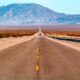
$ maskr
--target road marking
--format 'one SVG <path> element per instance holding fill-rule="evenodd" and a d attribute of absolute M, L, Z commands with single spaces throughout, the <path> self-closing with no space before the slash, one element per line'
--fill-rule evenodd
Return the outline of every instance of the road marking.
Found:
<path fill-rule="evenodd" d="M 39 56 L 36 56 L 37 60 L 39 59 Z"/>
<path fill-rule="evenodd" d="M 36 67 L 36 71 L 40 71 L 40 66 L 38 64 Z"/>

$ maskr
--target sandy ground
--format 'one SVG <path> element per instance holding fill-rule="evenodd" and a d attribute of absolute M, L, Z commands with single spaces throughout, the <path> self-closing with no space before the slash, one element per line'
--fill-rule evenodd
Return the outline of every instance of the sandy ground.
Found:
<path fill-rule="evenodd" d="M 17 44 L 27 41 L 33 38 L 33 36 L 23 36 L 25 37 L 21 37 L 13 38 L 15 37 L 5 38 L 0 38 L 0 50 L 4 49 Z"/>

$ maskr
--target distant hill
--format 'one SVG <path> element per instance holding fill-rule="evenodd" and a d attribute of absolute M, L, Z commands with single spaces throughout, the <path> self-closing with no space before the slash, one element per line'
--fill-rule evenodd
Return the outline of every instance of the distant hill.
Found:
<path fill-rule="evenodd" d="M 68 15 L 61 13 L 56 12 L 51 10 L 47 8 L 37 4 L 30 3 L 28 4 L 13 4 L 6 6 L 0 7 L 0 25 L 22 25 L 37 24 L 80 24 L 80 15 Z"/>

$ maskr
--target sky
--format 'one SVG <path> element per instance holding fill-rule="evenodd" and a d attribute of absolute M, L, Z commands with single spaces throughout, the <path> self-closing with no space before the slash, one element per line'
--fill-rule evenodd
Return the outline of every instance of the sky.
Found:
<path fill-rule="evenodd" d="M 68 14 L 80 14 L 80 0 L 0 0 L 0 6 L 9 5 L 9 4 L 18 3 L 36 3 L 44 6 L 53 10 L 57 12 Z"/>

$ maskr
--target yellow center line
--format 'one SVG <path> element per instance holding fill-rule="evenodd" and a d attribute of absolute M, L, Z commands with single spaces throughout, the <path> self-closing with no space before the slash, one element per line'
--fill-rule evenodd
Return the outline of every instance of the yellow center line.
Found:
<path fill-rule="evenodd" d="M 37 59 L 36 70 L 36 71 L 40 71 L 39 59 L 39 54 L 37 54 L 36 59 Z"/>
<path fill-rule="evenodd" d="M 36 51 L 35 59 L 36 57 L 36 66 L 35 64 L 36 76 L 37 80 L 40 80 L 40 51 L 39 44 Z"/>
<path fill-rule="evenodd" d="M 36 67 L 36 71 L 40 71 L 40 66 L 38 64 Z"/>
<path fill-rule="evenodd" d="M 36 59 L 39 60 L 39 56 L 37 54 Z"/>
<path fill-rule="evenodd" d="M 39 53 L 39 49 L 38 47 L 38 51 L 36 55 L 36 62 L 37 60 L 36 67 L 36 71 L 39 71 L 40 69 L 39 61 L 40 57 Z"/>

